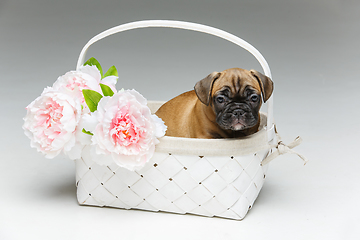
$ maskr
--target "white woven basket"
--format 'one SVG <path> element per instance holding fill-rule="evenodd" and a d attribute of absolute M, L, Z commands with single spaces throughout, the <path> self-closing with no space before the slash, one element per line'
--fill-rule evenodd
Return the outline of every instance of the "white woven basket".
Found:
<path fill-rule="evenodd" d="M 262 164 L 277 143 L 273 118 L 273 98 L 271 97 L 267 104 L 267 114 L 262 113 L 260 130 L 253 135 L 240 139 L 193 139 L 170 137 L 161 138 L 153 158 L 139 171 L 130 171 L 114 164 L 109 166 L 101 166 L 91 161 L 89 147 L 85 148 L 81 159 L 76 160 L 76 178 L 78 202 L 82 205 L 104 206 L 128 209 L 137 209 L 153 211 L 161 211 L 184 214 L 188 213 L 210 217 L 215 216 L 239 220 L 244 218 L 256 199 L 263 185 L 268 165 Z M 155 20 L 135 22 L 121 25 L 103 32 L 91 39 L 84 47 L 79 57 L 77 68 L 83 65 L 86 52 L 90 45 L 103 38 L 116 33 L 133 29 L 151 27 L 165 27 L 178 28 L 202 32 L 223 38 L 247 50 L 254 55 L 261 65 L 266 75 L 271 78 L 269 66 L 261 54 L 253 47 L 243 40 L 233 35 L 218 29 L 198 24 L 176 21 Z M 161 102 L 149 102 L 149 106 L 154 113 L 161 106 Z"/>

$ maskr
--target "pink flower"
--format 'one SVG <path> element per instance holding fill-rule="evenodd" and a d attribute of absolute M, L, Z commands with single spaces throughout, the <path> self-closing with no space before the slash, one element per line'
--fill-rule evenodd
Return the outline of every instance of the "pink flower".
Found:
<path fill-rule="evenodd" d="M 24 119 L 24 123 L 23 128 L 26 135 L 30 138 L 32 147 L 37 148 L 38 151 L 46 155 L 47 158 L 53 158 L 59 154 L 62 150 L 70 156 L 74 150 L 76 143 L 75 135 L 77 130 L 77 126 L 79 122 L 81 114 L 81 106 L 79 102 L 75 100 L 70 96 L 61 92 L 54 91 L 52 88 L 46 88 L 40 96 L 27 106 L 27 113 Z M 78 150 L 78 155 L 81 153 Z"/>
<path fill-rule="evenodd" d="M 87 65 L 82 67 L 77 71 L 72 71 L 68 72 L 64 75 L 59 77 L 53 85 L 54 90 L 65 90 L 70 95 L 74 98 L 79 99 L 82 105 L 87 108 L 82 91 L 84 89 L 90 89 L 102 93 L 100 86 L 100 83 L 107 85 L 116 93 L 115 83 L 116 85 L 117 77 L 115 76 L 109 76 L 101 80 L 101 75 L 99 71 L 96 66 L 91 66 Z"/>
<path fill-rule="evenodd" d="M 152 115 L 144 97 L 134 90 L 121 91 L 111 97 L 103 97 L 98 104 L 98 109 L 91 115 L 84 115 L 84 121 L 86 121 L 85 128 L 93 132 L 92 142 L 96 147 L 96 155 L 94 159 L 98 164 L 108 164 L 114 161 L 120 166 L 128 169 L 133 170 L 142 166 L 153 156 L 155 149 L 155 145 L 159 142 L 157 138 L 164 136 L 166 128 L 162 120 L 155 115 Z"/>

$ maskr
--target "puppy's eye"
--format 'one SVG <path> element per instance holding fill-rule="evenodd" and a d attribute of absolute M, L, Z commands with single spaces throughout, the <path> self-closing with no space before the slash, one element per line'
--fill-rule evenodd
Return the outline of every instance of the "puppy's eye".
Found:
<path fill-rule="evenodd" d="M 224 103 L 225 102 L 225 98 L 222 96 L 218 96 L 217 98 L 216 96 L 216 101 L 219 103 Z"/>
<path fill-rule="evenodd" d="M 259 100 L 259 96 L 255 94 L 254 94 L 250 96 L 250 100 L 253 102 L 257 102 Z"/>

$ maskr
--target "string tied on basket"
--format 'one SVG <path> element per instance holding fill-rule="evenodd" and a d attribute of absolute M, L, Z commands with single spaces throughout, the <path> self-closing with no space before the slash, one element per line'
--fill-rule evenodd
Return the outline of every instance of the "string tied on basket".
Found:
<path fill-rule="evenodd" d="M 295 154 L 299 157 L 304 161 L 304 166 L 308 161 L 308 159 L 304 156 L 293 150 L 292 149 L 297 146 L 301 144 L 302 140 L 303 139 L 299 136 L 295 138 L 295 140 L 287 145 L 281 141 L 280 137 L 277 133 L 278 139 L 279 139 L 277 144 L 271 146 L 271 148 L 275 148 L 275 151 L 273 152 L 269 155 L 262 161 L 261 165 L 264 165 L 268 163 L 277 157 L 281 155 L 289 153 L 294 154 Z"/>

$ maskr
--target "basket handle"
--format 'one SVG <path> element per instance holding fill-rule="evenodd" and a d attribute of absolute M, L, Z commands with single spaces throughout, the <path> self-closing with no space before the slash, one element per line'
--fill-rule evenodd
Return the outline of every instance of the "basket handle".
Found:
<path fill-rule="evenodd" d="M 262 67 L 265 75 L 271 78 L 271 72 L 269 67 L 265 59 L 258 50 L 248 43 L 242 39 L 234 35 L 219 29 L 212 27 L 200 24 L 180 21 L 164 20 L 146 20 L 144 21 L 138 21 L 120 25 L 107 30 L 97 35 L 91 39 L 89 41 L 83 48 L 78 59 L 77 66 L 76 70 L 83 65 L 85 60 L 85 56 L 88 49 L 92 44 L 108 36 L 121 32 L 129 30 L 141 28 L 156 27 L 165 27 L 183 29 L 206 33 L 212 35 L 222 38 L 231 42 L 243 48 L 251 53 L 258 61 Z M 268 132 L 274 127 L 273 114 L 273 97 L 271 96 L 267 102 L 267 128 Z"/>

